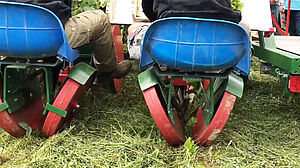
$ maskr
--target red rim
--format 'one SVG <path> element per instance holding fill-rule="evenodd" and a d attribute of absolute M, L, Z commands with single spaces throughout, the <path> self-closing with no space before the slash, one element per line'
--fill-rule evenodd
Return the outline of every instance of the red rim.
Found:
<path fill-rule="evenodd" d="M 11 135 L 15 137 L 21 137 L 25 135 L 26 131 L 21 127 L 20 127 L 18 123 L 22 122 L 27 124 L 29 126 L 34 130 L 40 130 L 44 121 L 45 117 L 43 114 L 45 99 L 43 101 L 40 97 L 35 99 L 32 102 L 21 108 L 12 114 L 10 114 L 5 110 L 1 112 L 0 113 L 0 126 L 7 132 Z M 0 103 L 2 103 L 2 101 L 0 98 Z"/>
<path fill-rule="evenodd" d="M 209 146 L 214 142 L 212 141 L 216 140 L 219 135 L 224 127 L 229 117 L 235 103 L 236 97 L 236 96 L 228 92 L 224 92 L 224 94 L 216 113 L 215 114 L 209 125 L 205 125 L 203 117 L 201 107 L 200 107 L 196 117 L 197 117 L 197 122 L 195 126 L 193 128 L 193 137 L 194 141 L 204 146 Z"/>
<path fill-rule="evenodd" d="M 72 116 L 72 112 L 77 106 L 84 95 L 85 91 L 88 89 L 91 79 L 87 81 L 85 85 L 81 85 L 77 82 L 71 79 L 68 79 L 63 87 L 60 91 L 55 100 L 53 104 L 53 106 L 57 107 L 63 110 L 67 111 L 67 116 L 63 117 L 57 114 L 50 111 L 49 111 L 46 119 L 43 126 L 42 130 L 44 134 L 48 137 L 54 135 L 57 131 L 61 129 L 64 123 Z"/>
<path fill-rule="evenodd" d="M 113 40 L 115 47 L 116 54 L 118 62 L 120 62 L 124 61 L 123 46 L 122 37 L 120 27 L 119 25 L 112 25 L 111 28 Z M 119 93 L 121 90 L 123 83 L 123 79 L 114 79 L 114 85 L 116 93 Z"/>
<path fill-rule="evenodd" d="M 165 139 L 170 145 L 175 146 L 182 144 L 185 140 L 184 133 L 178 117 L 177 113 L 175 113 L 175 123 L 177 124 L 173 125 L 172 123 L 169 119 L 162 105 L 155 87 L 154 86 L 144 91 L 143 92 L 144 97 L 147 105 L 152 116 L 152 117 L 156 124 L 162 135 Z"/>

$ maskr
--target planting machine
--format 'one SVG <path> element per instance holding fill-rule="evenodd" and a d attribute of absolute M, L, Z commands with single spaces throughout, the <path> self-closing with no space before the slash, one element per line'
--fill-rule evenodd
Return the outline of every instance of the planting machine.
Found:
<path fill-rule="evenodd" d="M 16 137 L 20 137 L 32 130 L 42 130 L 46 136 L 51 136 L 60 129 L 67 120 L 71 118 L 73 110 L 79 107 L 81 99 L 93 83 L 96 75 L 96 69 L 90 65 L 92 52 L 88 47 L 81 49 L 80 52 L 71 48 L 66 37 L 63 26 L 57 16 L 49 10 L 35 5 L 0 1 L 0 49 L 1 81 L 0 114 L 0 126 L 11 135 Z M 119 26 L 112 26 L 113 39 L 116 47 L 116 51 L 119 61 L 123 61 L 123 50 L 120 30 Z M 122 80 L 113 80 L 116 92 L 120 91 Z"/>
<path fill-rule="evenodd" d="M 170 145 L 178 145 L 183 143 L 185 139 L 184 131 L 186 127 L 185 124 L 192 125 L 192 137 L 196 143 L 206 146 L 211 145 L 221 132 L 231 112 L 237 97 L 241 97 L 243 92 L 243 82 L 242 77 L 246 78 L 249 74 L 250 62 L 250 43 L 247 33 L 238 25 L 230 22 L 215 20 L 177 17 L 159 20 L 153 23 L 148 29 L 145 36 L 141 52 L 139 82 L 146 102 L 153 119 L 162 135 Z M 271 74 L 282 79 L 286 93 L 300 93 L 300 38 L 287 36 L 274 36 L 274 27 L 273 29 L 270 8 L 269 0 L 242 0 L 244 7 L 242 13 L 243 19 L 241 23 L 245 25 L 253 32 L 257 32 L 257 35 L 253 35 L 252 42 L 253 54 L 266 62 L 262 64 L 262 72 Z M 189 119 L 193 114 L 189 106 L 191 103 L 199 108 L 194 121 Z"/>
<path fill-rule="evenodd" d="M 171 146 L 182 144 L 185 140 L 184 125 L 189 119 L 190 113 L 188 112 L 190 103 L 194 103 L 198 110 L 195 116 L 197 120 L 192 128 L 192 135 L 195 142 L 207 146 L 211 144 L 219 135 L 228 119 L 237 98 L 242 96 L 244 83 L 241 76 L 248 76 L 250 68 L 250 43 L 248 35 L 244 29 L 237 24 L 231 22 L 218 20 L 181 17 L 158 20 L 151 25 L 145 35 L 141 53 L 140 66 L 141 72 L 138 77 L 140 86 L 143 92 L 144 97 L 150 112 L 154 120 L 162 135 Z"/>
<path fill-rule="evenodd" d="M 181 17 L 158 20 L 150 25 L 144 37 L 141 53 L 140 64 L 140 72 L 138 76 L 139 84 L 152 117 L 162 135 L 170 145 L 175 146 L 184 143 L 186 134 L 191 129 L 193 138 L 196 143 L 208 146 L 218 137 L 226 123 L 234 106 L 237 97 L 241 97 L 243 93 L 244 85 L 242 77 L 248 77 L 250 66 L 251 45 L 247 32 L 239 25 L 231 22 L 219 20 Z M 144 15 L 138 11 L 141 7 L 137 5 L 139 1 L 123 0 L 111 0 L 109 6 L 109 13 L 112 21 L 121 24 L 131 24 L 145 19 Z M 126 8 L 120 8 L 125 5 L 129 6 Z M 132 14 L 131 8 L 136 9 Z M 124 17 L 127 13 L 128 17 Z"/>

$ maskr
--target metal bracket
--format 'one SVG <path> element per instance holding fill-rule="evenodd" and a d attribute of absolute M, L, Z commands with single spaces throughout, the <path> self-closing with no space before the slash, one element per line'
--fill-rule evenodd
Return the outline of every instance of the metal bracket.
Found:
<path fill-rule="evenodd" d="M 167 111 L 169 118 L 174 125 L 175 123 L 175 118 L 173 114 L 171 105 L 172 103 L 172 99 L 171 101 L 172 97 L 173 87 L 174 79 L 171 78 L 168 89 L 168 100 L 167 107 Z"/>
<path fill-rule="evenodd" d="M 43 113 L 44 115 L 47 110 L 48 110 L 63 117 L 66 117 L 67 113 L 68 112 L 52 105 L 47 103 L 44 111 Z"/>
<path fill-rule="evenodd" d="M 22 122 L 19 122 L 18 125 L 24 129 L 26 130 L 26 136 L 30 136 L 32 132 L 32 128 L 26 123 Z"/>
<path fill-rule="evenodd" d="M 5 100 L 1 105 L 0 103 L 0 112 L 1 112 L 7 109 L 9 106 Z"/>
<path fill-rule="evenodd" d="M 83 85 L 87 82 L 90 77 L 91 76 L 93 75 L 96 70 L 96 69 L 85 63 L 81 62 L 81 63 L 76 64 L 73 70 L 72 69 L 68 76 L 68 77 L 81 84 L 82 85 Z"/>
<path fill-rule="evenodd" d="M 233 73 L 231 73 L 228 78 L 228 82 L 227 84 L 226 91 L 232 94 L 237 96 L 237 97 L 241 98 L 243 94 L 244 83 L 242 78 L 238 76 Z"/>
<path fill-rule="evenodd" d="M 138 75 L 138 79 L 141 90 L 143 91 L 157 84 L 159 84 L 159 81 L 157 77 L 152 70 L 152 68 L 150 68 L 142 72 Z"/>

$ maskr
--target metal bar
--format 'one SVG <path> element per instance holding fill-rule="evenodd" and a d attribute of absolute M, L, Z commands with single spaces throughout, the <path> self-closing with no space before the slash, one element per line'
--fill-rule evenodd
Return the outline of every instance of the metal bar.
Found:
<path fill-rule="evenodd" d="M 53 102 L 54 98 L 53 94 L 54 90 L 53 87 L 54 89 L 53 84 L 53 77 L 52 70 L 47 67 L 45 67 L 43 68 L 45 75 L 45 81 L 46 89 L 47 103 L 51 104 Z"/>
<path fill-rule="evenodd" d="M 61 63 L 62 62 L 63 62 L 62 58 L 59 58 L 59 56 L 55 63 L 51 64 L 52 63 L 23 63 L 14 61 L 8 62 L 10 61 L 1 61 L 0 64 L 3 65 L 12 65 L 10 64 L 25 66 L 39 66 L 50 67 L 54 67 Z"/>
<path fill-rule="evenodd" d="M 153 66 L 154 71 L 157 75 L 158 76 L 162 76 L 166 77 L 171 76 L 177 78 L 186 78 L 184 79 L 191 78 L 204 78 L 208 79 L 212 77 L 225 78 L 227 78 L 229 75 L 234 69 L 232 68 L 230 68 L 221 73 L 213 73 L 195 72 L 165 72 L 160 70 L 157 66 Z"/>
<path fill-rule="evenodd" d="M 216 80 L 212 78 L 211 81 L 212 87 L 209 87 L 210 95 L 210 101 L 209 99 L 210 107 L 210 112 L 209 119 L 210 121 L 214 113 L 215 100 L 214 95 L 214 91 Z"/>
<path fill-rule="evenodd" d="M 171 100 L 172 96 L 173 86 L 174 79 L 171 79 L 170 81 L 168 93 L 168 100 L 167 109 L 169 118 L 173 124 L 175 124 L 175 120 L 171 107 L 172 109 L 171 104 L 172 104 Z"/>

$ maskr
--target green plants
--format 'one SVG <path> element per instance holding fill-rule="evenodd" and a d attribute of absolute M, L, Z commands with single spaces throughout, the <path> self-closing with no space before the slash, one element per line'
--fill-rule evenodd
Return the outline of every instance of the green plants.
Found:
<path fill-rule="evenodd" d="M 107 0 L 73 0 L 73 10 L 72 14 L 75 15 L 84 11 L 89 10 L 103 8 L 106 6 L 107 2 Z"/>
<path fill-rule="evenodd" d="M 243 7 L 243 3 L 239 0 L 231 0 L 231 4 L 233 9 L 241 10 Z"/>

